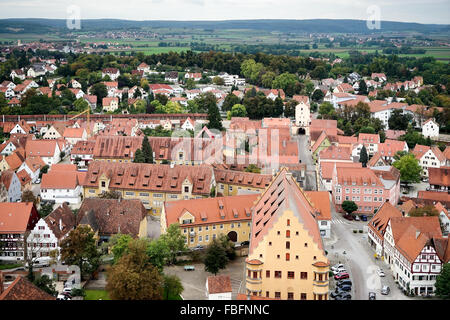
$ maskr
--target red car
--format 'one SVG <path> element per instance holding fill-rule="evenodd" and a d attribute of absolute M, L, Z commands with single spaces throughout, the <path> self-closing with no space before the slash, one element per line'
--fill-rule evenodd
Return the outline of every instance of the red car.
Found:
<path fill-rule="evenodd" d="M 351 221 L 354 220 L 353 216 L 349 214 L 345 214 L 344 216 L 343 214 L 343 218 Z"/>
<path fill-rule="evenodd" d="M 334 277 L 336 281 L 337 280 L 348 279 L 349 278 L 349 274 L 347 273 L 340 273 L 338 275 L 337 273 Z"/>

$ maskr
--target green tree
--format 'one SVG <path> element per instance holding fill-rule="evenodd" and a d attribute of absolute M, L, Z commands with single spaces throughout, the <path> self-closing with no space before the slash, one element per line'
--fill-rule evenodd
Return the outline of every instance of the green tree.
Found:
<path fill-rule="evenodd" d="M 272 88 L 273 82 L 276 76 L 276 75 L 274 72 L 270 71 L 268 72 L 267 72 L 262 76 L 262 80 L 261 80 L 263 87 L 268 88 Z"/>
<path fill-rule="evenodd" d="M 176 297 L 180 296 L 184 289 L 180 280 L 176 275 L 165 275 L 164 278 L 164 285 L 163 283 L 165 295 L 165 300 L 169 300 L 170 297 Z"/>
<path fill-rule="evenodd" d="M 389 129 L 394 130 L 405 130 L 408 128 L 408 124 L 412 121 L 412 116 L 408 114 L 403 114 L 403 110 L 399 109 L 397 109 L 392 112 L 390 117 L 388 121 L 389 127 Z"/>
<path fill-rule="evenodd" d="M 283 89 L 286 94 L 290 96 L 294 95 L 295 93 L 295 86 L 298 81 L 297 75 L 289 73 L 285 73 L 281 74 L 274 79 L 272 83 L 272 88 L 275 89 Z"/>
<path fill-rule="evenodd" d="M 144 136 L 144 138 L 142 144 L 142 150 L 143 156 L 145 160 L 145 163 L 152 163 L 154 162 L 153 155 L 153 151 L 150 144 L 147 136 Z"/>
<path fill-rule="evenodd" d="M 204 261 L 206 271 L 212 273 L 216 275 L 220 270 L 225 268 L 229 260 L 225 249 L 220 242 L 215 238 L 210 244 L 207 249 L 206 254 Z"/>
<path fill-rule="evenodd" d="M 223 234 L 221 234 L 218 236 L 218 240 L 222 246 L 225 250 L 227 257 L 230 260 L 234 260 L 236 257 L 235 246 L 233 242 L 229 239 L 227 235 Z"/>
<path fill-rule="evenodd" d="M 75 111 L 80 112 L 87 110 L 89 107 L 89 103 L 88 105 L 87 101 L 82 98 L 78 98 L 74 103 L 74 105 Z"/>
<path fill-rule="evenodd" d="M 46 275 L 43 275 L 33 281 L 34 285 L 35 285 L 42 290 L 53 296 L 54 296 L 58 293 L 57 292 L 55 288 L 56 286 L 53 282 L 53 280 Z"/>
<path fill-rule="evenodd" d="M 342 204 L 342 209 L 348 214 L 350 214 L 358 209 L 358 207 L 356 203 L 352 201 L 345 200 Z"/>
<path fill-rule="evenodd" d="M 450 299 L 450 263 L 444 263 L 442 267 L 440 274 L 436 277 L 435 285 L 436 291 L 435 290 L 436 295 L 443 299 L 447 299 L 446 300 Z"/>
<path fill-rule="evenodd" d="M 437 209 L 432 205 L 427 205 L 423 207 L 414 208 L 409 212 L 409 216 L 415 217 L 430 216 L 439 216 L 439 213 Z"/>
<path fill-rule="evenodd" d="M 97 269 L 100 263 L 100 254 L 98 250 L 92 229 L 88 226 L 84 225 L 78 225 L 75 229 L 71 231 L 67 237 L 62 240 L 60 246 L 61 260 L 70 265 L 74 264 L 79 266 L 82 275 L 89 275 Z"/>
<path fill-rule="evenodd" d="M 163 267 L 168 263 L 170 254 L 170 250 L 168 245 L 163 238 L 159 238 L 151 241 L 145 240 L 140 241 L 147 241 L 147 253 L 150 263 L 158 269 L 161 274 L 163 271 Z"/>
<path fill-rule="evenodd" d="M 208 126 L 207 124 L 208 129 L 216 129 L 221 131 L 223 129 L 221 116 L 220 115 L 219 109 L 217 106 L 216 99 L 215 101 L 215 96 L 211 94 L 213 96 L 209 98 L 206 98 L 209 100 L 208 105 L 207 111 L 208 115 Z M 210 99 L 213 98 L 214 100 Z"/>
<path fill-rule="evenodd" d="M 141 149 L 137 149 L 135 153 L 135 155 L 133 161 L 135 163 L 145 163 L 145 158 L 143 153 Z"/>
<path fill-rule="evenodd" d="M 107 97 L 108 93 L 106 86 L 102 83 L 97 83 L 92 86 L 90 90 L 91 94 L 97 96 L 97 101 L 101 102 L 103 98 Z"/>
<path fill-rule="evenodd" d="M 35 205 L 37 205 L 37 198 L 36 198 L 31 190 L 24 190 L 22 193 L 21 201 L 24 202 L 31 202 Z"/>
<path fill-rule="evenodd" d="M 323 100 L 324 96 L 324 94 L 322 90 L 318 89 L 314 91 L 311 97 L 312 100 L 316 102 L 319 102 Z"/>
<path fill-rule="evenodd" d="M 168 263 L 176 263 L 176 257 L 179 253 L 183 253 L 187 251 L 187 248 L 185 243 L 186 237 L 181 233 L 181 229 L 179 223 L 174 223 L 169 226 L 166 233 L 162 234 L 160 238 L 163 241 L 167 244 L 169 251 L 169 256 Z"/>
<path fill-rule="evenodd" d="M 240 100 L 235 94 L 231 93 L 227 95 L 222 106 L 222 110 L 225 111 L 231 111 L 232 107 L 235 105 L 240 103 Z"/>
<path fill-rule="evenodd" d="M 257 173 L 261 173 L 261 169 L 254 164 L 249 164 L 245 170 L 243 171 L 248 172 Z"/>
<path fill-rule="evenodd" d="M 245 106 L 241 104 L 236 104 L 232 107 L 231 112 L 231 117 L 245 117 L 247 116 L 247 112 Z"/>
<path fill-rule="evenodd" d="M 129 244 L 133 239 L 130 235 L 126 234 L 117 234 L 113 236 L 112 236 L 108 242 L 108 244 L 114 257 L 114 263 L 116 263 L 124 254 L 128 252 L 128 248 Z"/>
<path fill-rule="evenodd" d="M 366 95 L 368 92 L 368 90 L 365 80 L 361 79 L 359 82 L 359 86 L 358 93 L 360 95 Z"/>
<path fill-rule="evenodd" d="M 407 185 L 411 183 L 416 183 L 420 182 L 421 175 L 422 173 L 422 169 L 418 161 L 413 154 L 407 154 L 396 161 L 392 164 L 395 168 L 399 169 L 400 173 L 400 180 Z"/>
<path fill-rule="evenodd" d="M 363 145 L 361 149 L 360 154 L 359 162 L 361 162 L 363 167 L 366 167 L 368 160 L 368 156 L 367 151 L 364 145 Z"/>
<path fill-rule="evenodd" d="M 157 268 L 150 263 L 147 253 L 147 243 L 144 241 L 131 241 L 128 248 L 128 252 L 120 258 L 118 262 L 109 269 L 107 275 L 108 280 L 106 288 L 112 300 L 162 300 L 163 290 L 163 278 Z"/>

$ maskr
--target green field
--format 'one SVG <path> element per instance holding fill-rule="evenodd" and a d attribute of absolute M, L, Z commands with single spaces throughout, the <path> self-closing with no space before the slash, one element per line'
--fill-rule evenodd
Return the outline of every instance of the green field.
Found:
<path fill-rule="evenodd" d="M 108 292 L 107 292 L 104 290 L 87 290 L 85 291 L 86 295 L 84 299 L 85 300 L 110 300 Z"/>

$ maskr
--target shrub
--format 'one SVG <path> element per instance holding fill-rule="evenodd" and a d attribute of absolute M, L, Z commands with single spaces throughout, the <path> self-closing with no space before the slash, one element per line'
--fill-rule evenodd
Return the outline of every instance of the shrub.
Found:
<path fill-rule="evenodd" d="M 353 233 L 357 233 L 357 230 L 353 230 Z"/>
<path fill-rule="evenodd" d="M 363 230 L 359 230 L 359 233 L 363 233 Z"/>

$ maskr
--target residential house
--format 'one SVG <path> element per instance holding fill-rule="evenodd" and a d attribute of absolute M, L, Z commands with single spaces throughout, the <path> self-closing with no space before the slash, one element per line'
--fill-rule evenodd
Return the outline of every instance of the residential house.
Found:
<path fill-rule="evenodd" d="M 57 259 L 60 260 L 60 244 L 63 239 L 67 237 L 70 232 L 77 226 L 77 217 L 66 203 L 63 203 L 54 210 L 46 217 L 39 220 L 31 231 L 27 241 L 28 252 L 29 258 L 35 258 L 34 263 L 48 263 L 52 260 L 51 253 L 52 251 L 57 250 L 58 252 Z"/>
<path fill-rule="evenodd" d="M 384 238 L 387 226 L 390 219 L 396 217 L 403 217 L 402 212 L 394 206 L 389 202 L 384 202 L 380 209 L 376 212 L 372 218 L 368 223 L 368 241 L 370 245 L 375 251 L 377 255 L 381 257 L 384 256 Z"/>
<path fill-rule="evenodd" d="M 172 83 L 177 83 L 178 81 L 178 72 L 174 71 L 170 71 L 172 72 L 166 72 L 165 75 L 165 81 L 174 82 Z"/>
<path fill-rule="evenodd" d="M 115 68 L 106 68 L 102 70 L 102 78 L 106 77 L 107 75 L 112 80 L 110 81 L 115 81 L 120 76 L 120 72 L 119 69 Z"/>
<path fill-rule="evenodd" d="M 25 244 L 29 233 L 35 226 L 39 219 L 38 211 L 32 202 L 2 202 L 0 205 L 0 246 L 2 249 L 0 252 L 0 260 L 12 263 L 24 260 L 26 248 Z"/>
<path fill-rule="evenodd" d="M 19 179 L 14 171 L 9 169 L 9 170 L 2 171 L 0 174 L 0 185 L 3 185 L 7 192 L 5 201 L 9 202 L 16 202 L 21 200 L 22 194 L 21 188 L 21 184 Z"/>
<path fill-rule="evenodd" d="M 78 161 L 78 165 L 83 166 L 87 166 L 89 162 L 93 160 L 94 151 L 95 145 L 95 140 L 88 140 L 86 141 L 80 140 L 72 148 L 70 157 L 71 163 L 74 163 Z"/>
<path fill-rule="evenodd" d="M 419 159 L 419 163 L 423 170 L 422 176 L 427 179 L 429 175 L 428 172 L 429 168 L 439 168 L 445 165 L 446 160 L 444 155 L 437 146 L 426 146 L 417 144 L 412 151 L 412 152 L 418 161 Z"/>
<path fill-rule="evenodd" d="M 319 176 L 322 183 L 322 187 L 323 185 L 327 191 L 331 192 L 332 190 L 332 185 L 333 173 L 335 166 L 339 167 L 362 168 L 362 163 L 358 162 L 333 162 L 329 161 L 331 162 L 324 162 L 320 163 L 319 170 Z"/>
<path fill-rule="evenodd" d="M 113 112 L 118 109 L 119 105 L 119 99 L 116 97 L 105 97 L 104 99 L 103 97 L 102 103 L 103 111 L 109 112 Z"/>
<path fill-rule="evenodd" d="M 326 191 L 304 191 L 311 204 L 316 210 L 315 213 L 315 218 L 317 222 L 320 234 L 322 238 L 327 239 L 331 237 L 331 209 L 330 194 Z"/>
<path fill-rule="evenodd" d="M 3 281 L 3 276 L 0 270 L 0 301 L 27 300 L 25 301 L 38 300 L 56 300 L 56 298 L 45 291 L 41 289 L 32 283 L 23 276 L 21 275 L 17 276 L 15 280 L 6 288 L 4 288 Z"/>
<path fill-rule="evenodd" d="M 437 138 L 439 137 L 439 125 L 433 120 L 435 119 L 427 119 L 429 120 L 425 121 L 422 127 L 422 134 L 424 137 Z"/>
<path fill-rule="evenodd" d="M 13 82 L 14 80 L 14 78 L 18 78 L 23 81 L 24 79 L 25 81 L 26 76 L 25 72 L 21 69 L 15 69 L 11 71 L 10 76 Z"/>
<path fill-rule="evenodd" d="M 295 106 L 295 125 L 304 129 L 306 135 L 309 135 L 309 126 L 311 123 L 310 106 L 310 102 L 309 97 L 306 96 L 294 95 L 292 99 L 299 103 Z"/>
<path fill-rule="evenodd" d="M 43 160 L 45 164 L 50 166 L 59 162 L 60 158 L 61 150 L 57 140 L 31 140 L 28 141 L 25 149 L 26 155 L 26 159 L 33 157 L 39 157 Z"/>
<path fill-rule="evenodd" d="M 86 141 L 87 139 L 87 133 L 85 128 L 66 128 L 64 132 L 63 136 L 69 144 L 74 145 L 78 142 L 81 141 Z"/>
<path fill-rule="evenodd" d="M 40 188 L 40 196 L 42 200 L 47 201 L 53 201 L 56 203 L 62 203 L 67 202 L 71 204 L 76 204 L 80 203 L 82 194 L 81 185 L 84 181 L 79 181 L 79 174 L 75 171 L 56 171 L 52 169 L 47 173 L 42 175 L 42 180 Z"/>
<path fill-rule="evenodd" d="M 429 183 L 430 187 L 429 190 L 432 191 L 450 192 L 450 167 L 448 166 L 442 166 L 444 167 L 436 168 L 432 168 L 432 167 L 428 169 L 429 179 Z"/>
<path fill-rule="evenodd" d="M 134 238 L 147 238 L 147 211 L 140 200 L 116 199 L 85 198 L 78 212 L 78 216 L 82 217 L 79 221 L 79 225 L 88 225 L 95 232 L 99 245 L 103 242 L 108 242 L 111 237 L 118 234 L 124 234 L 129 235 Z"/>

